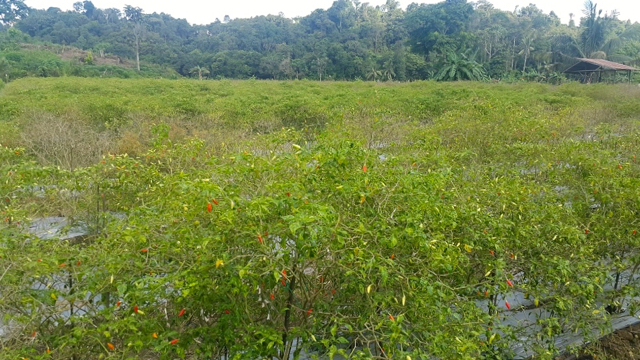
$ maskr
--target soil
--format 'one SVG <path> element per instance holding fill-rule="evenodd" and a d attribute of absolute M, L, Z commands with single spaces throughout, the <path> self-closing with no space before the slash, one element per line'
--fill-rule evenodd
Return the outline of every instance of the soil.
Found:
<path fill-rule="evenodd" d="M 21 47 L 28 50 L 44 50 L 56 53 L 62 60 L 69 61 L 77 61 L 78 63 L 82 63 L 88 54 L 88 51 L 84 51 L 73 47 L 57 45 L 22 44 Z M 128 68 L 133 68 L 134 64 L 127 59 L 123 59 L 119 57 L 111 55 L 106 55 L 102 56 L 98 53 L 93 53 L 94 64 L 99 65 L 113 65 Z"/>
<path fill-rule="evenodd" d="M 597 342 L 587 346 L 577 355 L 563 355 L 556 360 L 640 360 L 640 323 L 635 325 L 619 330 L 601 339 Z"/>

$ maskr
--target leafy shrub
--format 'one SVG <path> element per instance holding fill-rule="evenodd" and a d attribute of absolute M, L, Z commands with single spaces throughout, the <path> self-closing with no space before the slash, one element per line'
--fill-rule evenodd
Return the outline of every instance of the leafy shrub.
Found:
<path fill-rule="evenodd" d="M 34 155 L 42 164 L 59 166 L 63 168 L 72 170 L 78 167 L 96 163 L 112 147 L 108 133 L 98 133 L 85 124 L 73 120 L 55 117 L 47 114 L 35 113 L 30 121 L 25 125 L 22 141 L 27 151 Z"/>
<path fill-rule="evenodd" d="M 326 357 L 375 358 L 513 358 L 518 348 L 542 356 L 555 356 L 557 339 L 571 332 L 589 339 L 595 327 L 606 332 L 611 316 L 606 312 L 622 305 L 636 315 L 640 242 L 638 214 L 640 208 L 639 123 L 616 109 L 639 95 L 623 88 L 611 87 L 437 83 L 390 84 L 162 81 L 72 78 L 18 80 L 5 87 L 2 99 L 18 109 L 3 122 L 18 122 L 25 134 L 21 147 L 0 148 L 1 195 L 0 265 L 3 294 L 0 309 L 10 327 L 0 344 L 7 357 L 227 358 L 291 358 L 304 352 Z M 60 214 L 86 228 L 89 234 L 70 241 L 41 240 L 24 231 L 29 218 Z M 108 142 L 88 115 L 95 111 L 117 115 L 112 105 L 129 119 Z M 317 114 L 327 121 L 310 142 L 300 121 Z M 133 153 L 100 157 L 99 144 L 118 143 Z M 531 308 L 531 323 L 515 324 L 496 320 Z M 67 160 L 83 145 L 87 167 Z M 28 109 L 40 109 L 33 118 L 41 128 L 29 134 Z M 196 116 L 176 112 L 176 101 L 200 111 Z M 285 115 L 294 127 L 278 127 Z M 35 159 L 64 168 L 41 166 Z"/>

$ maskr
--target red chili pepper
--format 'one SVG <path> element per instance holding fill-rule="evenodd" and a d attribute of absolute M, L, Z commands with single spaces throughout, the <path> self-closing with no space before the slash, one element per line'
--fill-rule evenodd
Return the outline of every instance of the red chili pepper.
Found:
<path fill-rule="evenodd" d="M 618 164 L 618 167 L 621 171 L 623 168 L 621 164 Z"/>
<path fill-rule="evenodd" d="M 37 262 L 42 262 L 42 259 L 37 259 Z"/>
<path fill-rule="evenodd" d="M 365 164 L 362 168 L 363 172 L 365 172 L 366 173 L 368 168 L 367 167 Z"/>
<path fill-rule="evenodd" d="M 183 308 L 180 312 L 178 316 L 181 317 L 184 315 L 186 310 Z"/>
<path fill-rule="evenodd" d="M 287 273 L 286 269 L 282 271 L 282 275 L 285 280 L 287 280 Z"/>
<path fill-rule="evenodd" d="M 286 283 L 285 280 L 281 280 L 282 286 L 285 287 L 286 287 Z"/>
<path fill-rule="evenodd" d="M 215 205 L 219 205 L 219 203 L 215 198 L 213 199 L 212 200 Z"/>
<path fill-rule="evenodd" d="M 135 313 L 138 313 L 138 307 L 136 304 L 133 309 Z"/>
<path fill-rule="evenodd" d="M 147 253 L 148 252 L 148 248 L 143 248 L 145 249 L 141 249 L 142 254 L 143 253 Z"/>
<path fill-rule="evenodd" d="M 115 348 L 115 346 L 111 343 L 107 343 L 107 347 L 111 350 L 114 350 Z"/>
<path fill-rule="evenodd" d="M 511 254 L 510 257 L 512 259 L 514 259 L 515 255 L 513 254 Z"/>
<path fill-rule="evenodd" d="M 170 341 L 170 344 L 173 345 L 177 344 L 179 341 L 179 339 L 174 339 Z"/>
<path fill-rule="evenodd" d="M 273 300 L 275 299 L 275 297 L 273 293 L 271 294 L 270 295 L 270 299 Z"/>
<path fill-rule="evenodd" d="M 262 243 L 263 245 L 263 239 L 261 235 L 258 235 L 258 239 L 261 245 Z"/>
<path fill-rule="evenodd" d="M 390 314 L 389 317 L 391 321 L 395 321 L 395 320 L 394 316 Z"/>
<path fill-rule="evenodd" d="M 213 204 L 209 203 L 207 205 L 207 210 L 209 213 L 212 212 L 212 205 Z"/>
<path fill-rule="evenodd" d="M 513 287 L 513 283 L 508 279 L 506 281 L 509 287 Z"/>
<path fill-rule="evenodd" d="M 66 266 L 66 264 L 64 263 L 62 263 L 58 266 L 61 268 Z"/>
<path fill-rule="evenodd" d="M 78 260 L 76 264 L 78 266 L 82 265 L 81 264 L 81 261 Z"/>
<path fill-rule="evenodd" d="M 484 292 L 484 296 L 487 297 L 488 297 L 488 292 L 486 289 Z"/>
<path fill-rule="evenodd" d="M 335 295 L 336 291 L 335 289 L 332 289 L 332 295 Z"/>
<path fill-rule="evenodd" d="M 492 250 L 490 250 L 490 254 L 493 256 L 495 256 L 495 252 Z"/>
<path fill-rule="evenodd" d="M 32 333 L 32 338 L 35 338 L 37 334 L 36 330 L 35 332 L 34 330 Z"/>
<path fill-rule="evenodd" d="M 122 302 L 121 301 L 117 301 L 116 305 L 117 307 L 121 306 Z"/>
<path fill-rule="evenodd" d="M 226 309 L 225 312 L 225 314 L 230 314 L 230 310 Z"/>
<path fill-rule="evenodd" d="M 511 308 L 511 307 L 508 301 L 505 301 L 505 306 L 508 307 L 506 308 L 510 310 Z"/>
<path fill-rule="evenodd" d="M 307 316 L 309 316 L 312 312 L 313 309 L 309 309 L 306 313 Z"/>
<path fill-rule="evenodd" d="M 585 229 L 585 234 L 589 234 L 590 230 L 589 232 L 589 229 Z"/>
<path fill-rule="evenodd" d="M 290 197 L 292 195 L 288 192 L 286 193 L 287 197 Z"/>

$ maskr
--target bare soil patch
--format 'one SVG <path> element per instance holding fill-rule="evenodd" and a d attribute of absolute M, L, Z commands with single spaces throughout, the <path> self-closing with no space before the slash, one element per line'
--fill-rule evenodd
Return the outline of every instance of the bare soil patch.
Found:
<path fill-rule="evenodd" d="M 616 331 L 594 343 L 587 346 L 582 352 L 577 355 L 563 355 L 556 360 L 640 360 L 640 323 L 629 327 Z"/>
<path fill-rule="evenodd" d="M 54 52 L 63 60 L 68 61 L 74 61 L 82 63 L 87 56 L 89 52 L 76 48 L 67 46 L 55 45 L 21 44 L 21 47 L 29 50 L 42 50 Z M 127 59 L 112 55 L 107 55 L 99 56 L 102 54 L 96 53 L 92 53 L 93 57 L 93 61 L 95 65 L 110 65 L 119 66 L 127 68 L 133 68 L 134 64 Z"/>

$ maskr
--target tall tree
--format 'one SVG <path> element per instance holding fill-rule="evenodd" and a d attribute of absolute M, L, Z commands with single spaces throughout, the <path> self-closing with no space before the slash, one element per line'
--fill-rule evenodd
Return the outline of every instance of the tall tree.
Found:
<path fill-rule="evenodd" d="M 11 25 L 16 21 L 28 15 L 29 7 L 21 0 L 0 0 L 0 25 Z"/>
<path fill-rule="evenodd" d="M 444 38 L 454 38 L 461 33 L 465 31 L 470 18 L 474 11 L 473 6 L 465 0 L 448 0 L 435 4 L 412 4 L 408 7 L 406 19 L 409 30 L 409 41 L 414 51 L 419 53 L 428 54 L 435 49 L 437 43 Z M 458 42 L 458 38 L 453 42 Z"/>
<path fill-rule="evenodd" d="M 590 0 L 586 0 L 584 6 L 583 13 L 585 17 L 583 20 L 583 30 L 581 36 L 583 55 L 590 58 L 604 43 L 606 39 L 606 16 L 602 18 L 602 10 L 597 10 L 597 4 Z"/>
<path fill-rule="evenodd" d="M 138 7 L 134 7 L 127 5 L 124 9 L 125 17 L 132 25 L 132 32 L 134 36 L 135 40 L 136 63 L 138 72 L 140 71 L 140 40 L 142 35 L 143 29 L 143 22 L 142 9 Z"/>

